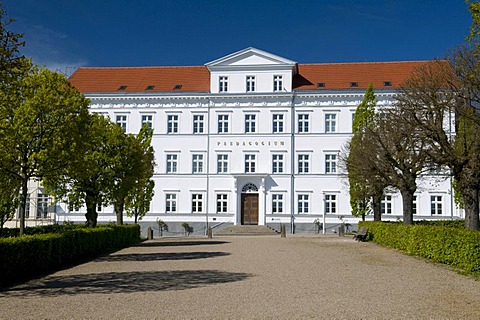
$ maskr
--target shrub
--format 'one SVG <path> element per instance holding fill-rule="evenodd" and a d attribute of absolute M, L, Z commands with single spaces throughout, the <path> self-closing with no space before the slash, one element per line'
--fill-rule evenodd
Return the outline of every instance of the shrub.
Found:
<path fill-rule="evenodd" d="M 358 226 L 364 226 L 368 227 L 368 235 L 367 239 L 381 245 L 401 250 L 409 254 L 422 257 L 448 265 L 474 275 L 480 275 L 480 232 L 468 230 L 461 228 L 442 225 L 440 222 L 438 225 L 422 224 L 406 225 L 402 223 L 368 222 L 360 222 Z"/>
<path fill-rule="evenodd" d="M 16 282 L 83 261 L 102 254 L 140 242 L 140 227 L 136 225 L 102 225 L 96 228 L 87 228 L 79 227 L 62 229 L 61 232 L 31 235 L 27 235 L 20 237 L 0 238 L 0 281 L 0 286 L 12 284 Z"/>

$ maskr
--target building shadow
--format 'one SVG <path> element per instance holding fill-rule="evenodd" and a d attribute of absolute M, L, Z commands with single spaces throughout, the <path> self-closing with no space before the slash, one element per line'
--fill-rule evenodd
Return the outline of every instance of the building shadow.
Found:
<path fill-rule="evenodd" d="M 159 247 L 180 246 L 189 246 L 210 245 L 216 245 L 230 243 L 226 241 L 219 241 L 197 240 L 199 241 L 191 240 L 186 241 L 182 240 L 177 240 L 179 241 L 146 241 L 134 246 L 135 247 Z"/>
<path fill-rule="evenodd" d="M 110 255 L 95 259 L 95 262 L 111 262 L 134 261 L 150 261 L 173 260 L 186 260 L 203 259 L 212 258 L 231 255 L 230 253 L 224 252 L 177 252 L 175 253 L 148 253 L 120 254 L 116 254 Z"/>
<path fill-rule="evenodd" d="M 203 287 L 210 285 L 242 281 L 252 276 L 251 274 L 229 272 L 214 270 L 178 270 L 174 271 L 156 271 L 134 272 L 119 272 L 99 273 L 64 276 L 52 276 L 29 282 L 29 283 L 0 291 L 0 297 L 10 297 L 14 296 L 23 297 L 37 297 L 71 295 L 80 294 L 102 294 L 146 292 L 159 291 L 182 290 Z"/>

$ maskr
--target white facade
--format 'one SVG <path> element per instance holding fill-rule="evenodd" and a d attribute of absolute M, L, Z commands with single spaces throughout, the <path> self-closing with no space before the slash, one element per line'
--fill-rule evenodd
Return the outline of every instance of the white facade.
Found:
<path fill-rule="evenodd" d="M 356 223 L 359 218 L 352 217 L 346 179 L 341 176 L 337 166 L 338 154 L 351 136 L 353 114 L 363 98 L 365 89 L 294 90 L 292 82 L 298 68 L 295 62 L 253 48 L 249 48 L 206 64 L 210 74 L 210 92 L 83 92 L 91 101 L 91 112 L 100 113 L 123 126 L 129 134 L 139 132 L 143 122 L 152 122 L 156 164 L 154 177 L 155 192 L 150 211 L 142 221 L 154 223 L 158 219 L 171 223 L 187 222 L 206 226 L 253 224 L 277 226 L 282 223 L 300 230 L 311 230 L 316 218 L 332 226 L 341 222 Z M 416 197 L 417 219 L 461 217 L 461 212 L 454 208 L 449 180 L 436 177 L 423 179 Z M 384 219 L 396 219 L 402 217 L 402 205 L 400 193 L 392 193 L 386 198 Z M 395 88 L 383 88 L 375 91 L 379 108 L 391 105 L 395 92 Z M 58 220 L 84 221 L 84 208 L 74 212 L 67 211 L 58 216 Z M 112 208 L 100 208 L 98 221 L 116 221 Z"/>

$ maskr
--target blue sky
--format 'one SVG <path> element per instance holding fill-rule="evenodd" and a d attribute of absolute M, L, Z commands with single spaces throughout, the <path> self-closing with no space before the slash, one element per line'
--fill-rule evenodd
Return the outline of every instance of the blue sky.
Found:
<path fill-rule="evenodd" d="M 463 42 L 471 23 L 471 18 L 464 0 L 352 0 L 324 1 L 299 0 L 295 1 L 247 0 L 238 1 L 218 0 L 167 0 L 163 1 L 131 0 L 4 0 L 4 8 L 16 21 L 11 29 L 25 34 L 27 46 L 22 53 L 33 58 L 36 63 L 54 69 L 76 68 L 82 66 L 202 65 L 230 53 L 252 46 L 302 63 L 376 61 L 421 60 L 442 57 L 451 49 Z"/>

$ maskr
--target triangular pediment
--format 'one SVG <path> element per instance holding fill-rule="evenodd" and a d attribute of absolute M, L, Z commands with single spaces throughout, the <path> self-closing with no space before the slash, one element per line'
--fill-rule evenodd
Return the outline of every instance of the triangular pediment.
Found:
<path fill-rule="evenodd" d="M 231 67 L 262 66 L 271 66 L 269 67 L 277 66 L 281 67 L 290 66 L 292 67 L 296 65 L 296 62 L 255 48 L 250 47 L 234 53 L 228 55 L 205 64 L 209 69 Z"/>

